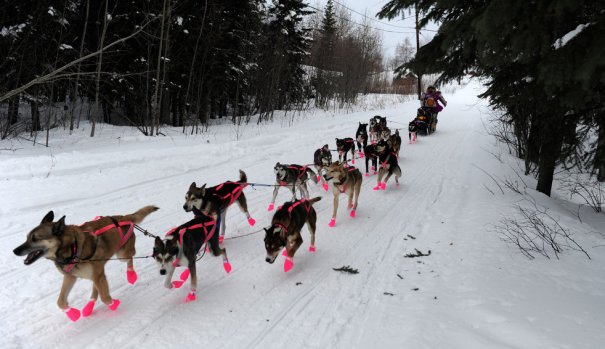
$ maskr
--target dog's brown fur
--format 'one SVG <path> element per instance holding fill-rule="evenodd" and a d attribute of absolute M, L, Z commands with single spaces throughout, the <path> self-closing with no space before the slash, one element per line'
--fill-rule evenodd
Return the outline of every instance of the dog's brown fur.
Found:
<path fill-rule="evenodd" d="M 354 211 L 357 209 L 359 195 L 360 193 L 363 177 L 361 173 L 357 168 L 349 167 L 344 167 L 340 162 L 336 161 L 329 166 L 326 173 L 326 180 L 331 181 L 333 186 L 334 204 L 332 219 L 335 220 L 337 215 L 339 200 L 339 195 L 345 192 L 348 196 L 348 207 Z"/>
<path fill-rule="evenodd" d="M 118 258 L 125 260 L 129 269 L 133 267 L 132 257 L 136 254 L 134 232 L 125 244 L 118 249 L 120 242 L 120 235 L 117 228 L 113 228 L 98 236 L 94 236 L 90 233 L 109 225 L 113 225 L 114 221 L 140 223 L 149 214 L 157 210 L 156 206 L 146 206 L 131 215 L 104 217 L 94 221 L 87 222 L 79 226 L 75 225 L 65 225 L 65 216 L 53 223 L 54 215 L 52 210 L 42 219 L 41 223 L 28 234 L 26 242 L 19 246 L 13 251 L 16 255 L 21 256 L 29 254 L 25 261 L 27 266 L 42 257 L 52 260 L 57 268 L 64 276 L 60 293 L 57 303 L 60 309 L 65 309 L 69 308 L 68 295 L 78 278 L 90 279 L 93 283 L 91 299 L 97 300 L 99 294 L 102 302 L 108 305 L 113 302 L 106 277 L 104 267 L 108 259 L 116 254 Z M 73 257 L 73 250 L 74 242 L 81 260 L 75 264 L 70 272 L 65 272 L 69 260 Z M 33 260 L 28 261 L 31 254 L 36 254 Z M 123 226 L 124 231 L 128 228 Z"/>

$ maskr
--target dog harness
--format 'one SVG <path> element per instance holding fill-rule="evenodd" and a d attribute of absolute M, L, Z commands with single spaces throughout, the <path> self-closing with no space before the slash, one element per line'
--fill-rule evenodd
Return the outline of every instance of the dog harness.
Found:
<path fill-rule="evenodd" d="M 221 189 L 225 184 L 237 184 L 237 186 L 229 193 L 223 196 L 221 196 L 216 193 L 213 194 L 221 199 L 225 200 L 230 198 L 229 204 L 227 205 L 230 205 L 236 201 L 239 197 L 243 191 L 243 190 L 247 185 L 248 187 L 248 183 L 234 182 L 229 181 L 227 182 L 221 183 L 220 185 L 216 187 L 217 191 Z"/>
<path fill-rule="evenodd" d="M 102 234 L 112 229 L 116 228 L 120 235 L 120 241 L 119 245 L 116 250 L 117 251 L 129 240 L 132 235 L 134 228 L 134 223 L 130 221 L 119 222 L 112 217 L 107 217 L 112 220 L 113 224 L 108 225 L 95 231 L 85 231 L 83 232 L 88 233 L 98 238 Z M 77 242 L 74 242 L 72 249 L 72 256 L 67 259 L 71 260 L 68 265 L 64 269 L 65 273 L 70 273 L 77 263 L 82 260 L 80 257 L 82 250 L 78 251 Z M 95 254 L 97 245 L 96 243 L 94 250 L 89 259 Z M 98 216 L 92 221 L 96 221 L 104 217 L 100 216 Z M 122 227 L 125 227 L 128 226 L 128 228 L 124 234 Z M 86 225 L 85 223 L 80 226 Z"/>
<path fill-rule="evenodd" d="M 166 235 L 167 236 L 174 234 L 178 228 L 179 240 L 182 247 L 183 245 L 183 238 L 185 233 L 189 230 L 203 229 L 206 237 L 202 245 L 208 242 L 213 236 L 216 229 L 216 221 L 210 216 L 203 214 L 211 219 L 211 221 L 203 223 L 200 223 L 185 227 L 180 228 L 176 227 L 170 230 Z M 178 266 L 180 259 L 177 255 L 177 257 L 173 263 L 174 267 Z M 207 228 L 212 226 L 212 228 L 209 232 Z"/>
<path fill-rule="evenodd" d="M 301 166 L 299 166 L 289 165 L 287 168 L 297 171 L 298 171 L 298 175 L 296 177 L 296 181 L 295 179 L 294 184 L 298 181 L 302 179 L 302 178 L 306 172 L 308 167 L 307 165 Z M 288 182 L 286 181 L 280 180 L 279 183 L 280 186 L 284 186 L 288 185 Z"/>
<path fill-rule="evenodd" d="M 397 155 L 393 152 L 391 152 L 385 159 L 385 161 L 381 162 L 381 167 L 386 170 L 387 170 L 388 160 L 389 160 L 391 155 L 395 155 L 395 156 Z"/>
<path fill-rule="evenodd" d="M 346 183 L 343 184 L 342 181 L 346 181 L 347 177 L 345 173 L 345 177 L 342 179 L 340 184 L 334 183 L 333 182 L 334 186 L 338 188 L 339 185 L 343 185 L 342 189 L 339 189 L 341 193 L 345 193 L 346 189 Z M 351 172 L 357 169 L 356 167 L 351 166 L 343 168 L 348 172 Z"/>
<path fill-rule="evenodd" d="M 352 139 L 344 139 L 342 140 L 346 143 L 352 143 L 354 147 L 354 140 Z M 341 154 L 345 152 L 345 150 L 343 150 L 339 149 L 338 151 L 340 155 Z"/>

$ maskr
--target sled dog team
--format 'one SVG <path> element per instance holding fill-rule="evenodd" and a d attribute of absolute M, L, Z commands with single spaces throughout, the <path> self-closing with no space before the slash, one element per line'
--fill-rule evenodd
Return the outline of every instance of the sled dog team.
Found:
<path fill-rule="evenodd" d="M 359 124 L 355 138 L 336 139 L 336 149 L 340 160 L 333 162 L 331 152 L 327 144 L 315 151 L 313 164 L 317 173 L 306 165 L 286 164 L 277 163 L 274 168 L 276 183 L 268 210 L 272 211 L 280 187 L 288 187 L 292 193 L 292 199 L 276 209 L 268 228 L 264 228 L 265 236 L 266 262 L 273 263 L 282 250 L 285 257 L 284 272 L 290 271 L 294 264 L 293 257 L 304 241 L 300 232 L 306 223 L 311 236 L 309 251 L 314 253 L 317 214 L 312 205 L 322 197 L 309 198 L 307 183 L 309 179 L 316 184 L 321 183 L 325 191 L 332 185 L 333 209 L 329 227 L 335 227 L 340 195 L 347 194 L 350 217 L 355 218 L 363 177 L 360 170 L 348 164 L 347 155 L 351 155 L 351 163 L 355 163 L 355 142 L 359 158 L 365 158 L 365 176 L 369 176 L 368 165 L 371 160 L 373 174 L 377 174 L 377 184 L 374 190 L 385 190 L 388 179 L 394 176 L 398 187 L 401 174 L 398 159 L 401 142 L 398 130 L 392 135 L 386 125 L 386 118 L 376 116 L 369 121 L 370 133 L 367 128 L 368 124 Z M 13 250 L 16 256 L 25 256 L 24 264 L 29 265 L 44 257 L 54 262 L 55 266 L 64 277 L 57 304 L 73 322 L 82 317 L 90 316 L 99 297 L 111 310 L 116 310 L 120 304 L 119 300 L 111 296 L 104 266 L 114 256 L 126 263 L 126 279 L 132 285 L 138 280 L 133 261 L 136 251 L 134 229 L 150 214 L 159 209 L 154 206 L 146 206 L 131 214 L 99 217 L 79 225 L 67 225 L 64 216 L 55 221 L 54 211 L 48 212 L 37 227 L 30 231 L 24 243 Z M 197 280 L 196 261 L 202 248 L 216 256 L 222 256 L 224 270 L 229 274 L 231 267 L 223 244 L 226 228 L 226 212 L 233 203 L 237 203 L 252 227 L 255 223 L 248 210 L 244 188 L 249 185 L 246 174 L 241 169 L 239 181 L 228 181 L 212 187 L 203 186 L 199 187 L 193 181 L 185 195 L 184 211 L 194 212 L 191 220 L 169 231 L 163 239 L 156 236 L 152 256 L 158 264 L 160 275 L 165 276 L 164 286 L 168 288 L 180 288 L 190 277 L 190 289 L 185 302 L 196 300 Z M 70 306 L 68 296 L 78 278 L 91 280 L 93 284 L 90 299 L 81 310 Z M 177 266 L 186 267 L 177 280 L 172 280 Z M 296 196 L 296 188 L 302 194 L 299 200 Z"/>

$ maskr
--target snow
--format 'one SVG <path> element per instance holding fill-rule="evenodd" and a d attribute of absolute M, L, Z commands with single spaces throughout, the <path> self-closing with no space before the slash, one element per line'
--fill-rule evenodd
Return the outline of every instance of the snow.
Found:
<path fill-rule="evenodd" d="M 588 23 L 586 24 L 582 24 L 578 25 L 575 29 L 569 32 L 562 37 L 556 40 L 553 46 L 556 50 L 564 46 L 571 40 L 581 33 L 584 29 L 588 27 L 592 23 Z"/>
<path fill-rule="evenodd" d="M 514 169 L 521 165 L 488 135 L 483 125 L 489 117 L 485 102 L 477 100 L 478 87 L 472 83 L 446 95 L 449 104 L 441 114 L 437 133 L 410 145 L 404 142 L 401 153 L 402 185 L 397 189 L 390 181 L 386 191 L 374 192 L 376 177 L 364 178 L 356 219 L 349 218 L 342 197 L 336 227 L 328 228 L 333 198 L 311 183 L 311 195 L 324 197 L 315 206 L 318 212 L 317 253 L 308 253 L 308 230 L 303 230 L 304 243 L 294 258 L 294 269 L 287 274 L 282 271 L 282 256 L 272 265 L 266 263 L 262 233 L 224 242 L 234 271 L 225 275 L 220 258 L 204 257 L 198 264 L 198 301 L 183 304 L 188 289 L 167 290 L 152 259 L 134 260 L 140 279 L 133 287 L 126 282 L 124 263 L 108 262 L 106 269 L 112 295 L 123 303 L 115 313 L 99 303 L 92 316 L 72 324 L 55 306 L 62 278 L 49 261 L 42 259 L 28 267 L 11 252 L 51 208 L 57 216 L 67 215 L 67 224 L 79 224 L 98 215 L 130 213 L 150 203 L 161 207 L 140 225 L 159 235 L 191 218 L 182 208 L 184 194 L 191 182 L 214 184 L 237 179 L 239 169 L 245 170 L 251 183 L 274 183 L 274 162 L 310 164 L 314 150 L 326 143 L 333 147 L 335 137 L 353 136 L 358 124 L 377 114 L 389 117 L 390 127 L 405 127 L 415 114 L 418 101 L 396 102 L 381 98 L 381 103 L 365 104 L 363 110 L 341 114 L 314 110 L 299 114 L 290 112 L 273 124 L 237 126 L 226 123 L 213 125 L 206 134 L 185 136 L 176 129 L 165 128 L 166 137 L 146 137 L 131 128 L 97 125 L 97 136 L 90 138 L 88 124 L 68 137 L 66 130 L 51 130 L 51 148 L 6 141 L 0 143 L 0 157 L 2 271 L 0 348 L 139 348 L 143 347 L 310 348 L 600 348 L 605 341 L 605 272 L 604 215 L 583 211 L 581 223 L 568 203 L 533 192 L 533 178 L 522 177 L 528 187 L 525 196 L 505 190 L 503 195 L 487 173 L 502 179 L 517 179 Z M 550 211 L 590 253 L 592 260 L 572 251 L 565 251 L 559 260 L 528 260 L 493 231 L 500 219 L 515 215 L 513 203 L 524 205 L 529 198 Z M 242 236 L 268 225 L 272 216 L 266 209 L 271 197 L 270 188 L 245 188 L 248 206 L 258 225 L 251 228 L 238 208 L 228 210 L 227 237 Z M 72 306 L 82 308 L 89 298 L 90 282 L 82 279 L 75 286 L 69 299 Z M 150 255 L 154 240 L 137 234 L 137 256 Z M 360 270 L 358 275 L 342 274 L 331 269 L 347 265 Z M 433 252 L 428 257 L 403 258 L 416 249 Z M 287 190 L 280 189 L 276 206 L 290 197 Z"/>
<path fill-rule="evenodd" d="M 73 49 L 74 49 L 71 45 L 65 44 L 61 44 L 59 48 L 60 50 Z"/>

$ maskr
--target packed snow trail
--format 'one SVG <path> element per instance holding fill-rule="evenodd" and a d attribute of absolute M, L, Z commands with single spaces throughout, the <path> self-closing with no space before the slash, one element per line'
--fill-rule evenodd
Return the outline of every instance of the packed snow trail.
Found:
<path fill-rule="evenodd" d="M 209 347 L 240 348 L 312 347 L 317 348 L 592 348 L 605 341 L 604 320 L 605 281 L 603 262 L 605 249 L 592 249 L 593 264 L 572 254 L 560 261 L 529 261 L 499 239 L 490 226 L 510 211 L 511 197 L 493 195 L 484 187 L 492 184 L 486 173 L 499 173 L 503 170 L 488 150 L 494 149 L 493 139 L 485 130 L 474 84 L 445 95 L 449 105 L 440 115 L 437 133 L 407 145 L 407 123 L 414 117 L 418 102 L 409 101 L 384 110 L 331 116 L 315 115 L 300 118 L 291 128 L 277 124 L 237 129 L 229 125 L 215 126 L 212 136 L 187 137 L 175 132 L 169 137 L 148 138 L 120 128 L 106 127 L 95 144 L 83 136 L 64 136 L 50 151 L 38 148 L 1 156 L 3 202 L 0 208 L 4 230 L 0 235 L 2 270 L 0 347 L 5 348 Z M 309 237 L 306 226 L 301 233 L 305 241 L 294 258 L 294 270 L 284 274 L 281 255 L 272 266 L 265 262 L 264 232 L 224 242 L 233 268 L 230 275 L 224 273 L 221 259 L 206 255 L 198 264 L 198 301 L 183 304 L 190 283 L 177 290 L 166 290 L 153 259 L 134 260 L 139 279 L 135 287 L 126 283 L 124 263 L 109 261 L 105 267 L 112 295 L 123 303 L 114 313 L 99 302 L 92 316 L 72 324 L 56 307 L 62 277 L 47 259 L 26 267 L 11 251 L 51 208 L 57 216 L 67 215 L 67 224 L 78 224 L 99 215 L 129 213 L 149 203 L 161 207 L 140 225 L 159 236 L 191 218 L 182 208 L 184 193 L 192 182 L 213 185 L 238 178 L 238 169 L 245 170 L 250 182 L 273 184 L 275 162 L 311 164 L 314 150 L 327 143 L 333 149 L 335 137 L 353 137 L 358 124 L 377 114 L 389 117 L 390 127 L 401 127 L 402 145 L 400 163 L 403 173 L 399 189 L 391 179 L 385 191 L 373 191 L 377 177 L 364 177 L 356 219 L 348 218 L 345 196 L 341 196 L 336 228 L 328 228 L 332 207 L 332 194 L 311 183 L 311 196 L 324 196 L 315 206 L 318 213 L 317 252 L 308 253 Z M 227 237 L 241 236 L 268 226 L 273 212 L 266 211 L 272 188 L 245 188 L 250 213 L 258 222 L 252 229 L 236 205 L 227 212 Z M 80 279 L 69 297 L 71 305 L 80 308 L 88 301 L 91 283 Z M 151 255 L 153 240 L 138 233 L 137 256 Z M 347 265 L 360 271 L 355 276 L 332 270 Z M 416 251 L 431 252 L 431 256 L 405 259 L 404 255 Z M 290 190 L 280 189 L 276 206 L 290 198 Z M 592 227 L 576 226 L 589 240 Z M 365 172 L 362 158 L 355 165 Z M 241 140 L 231 141 L 234 132 Z"/>

